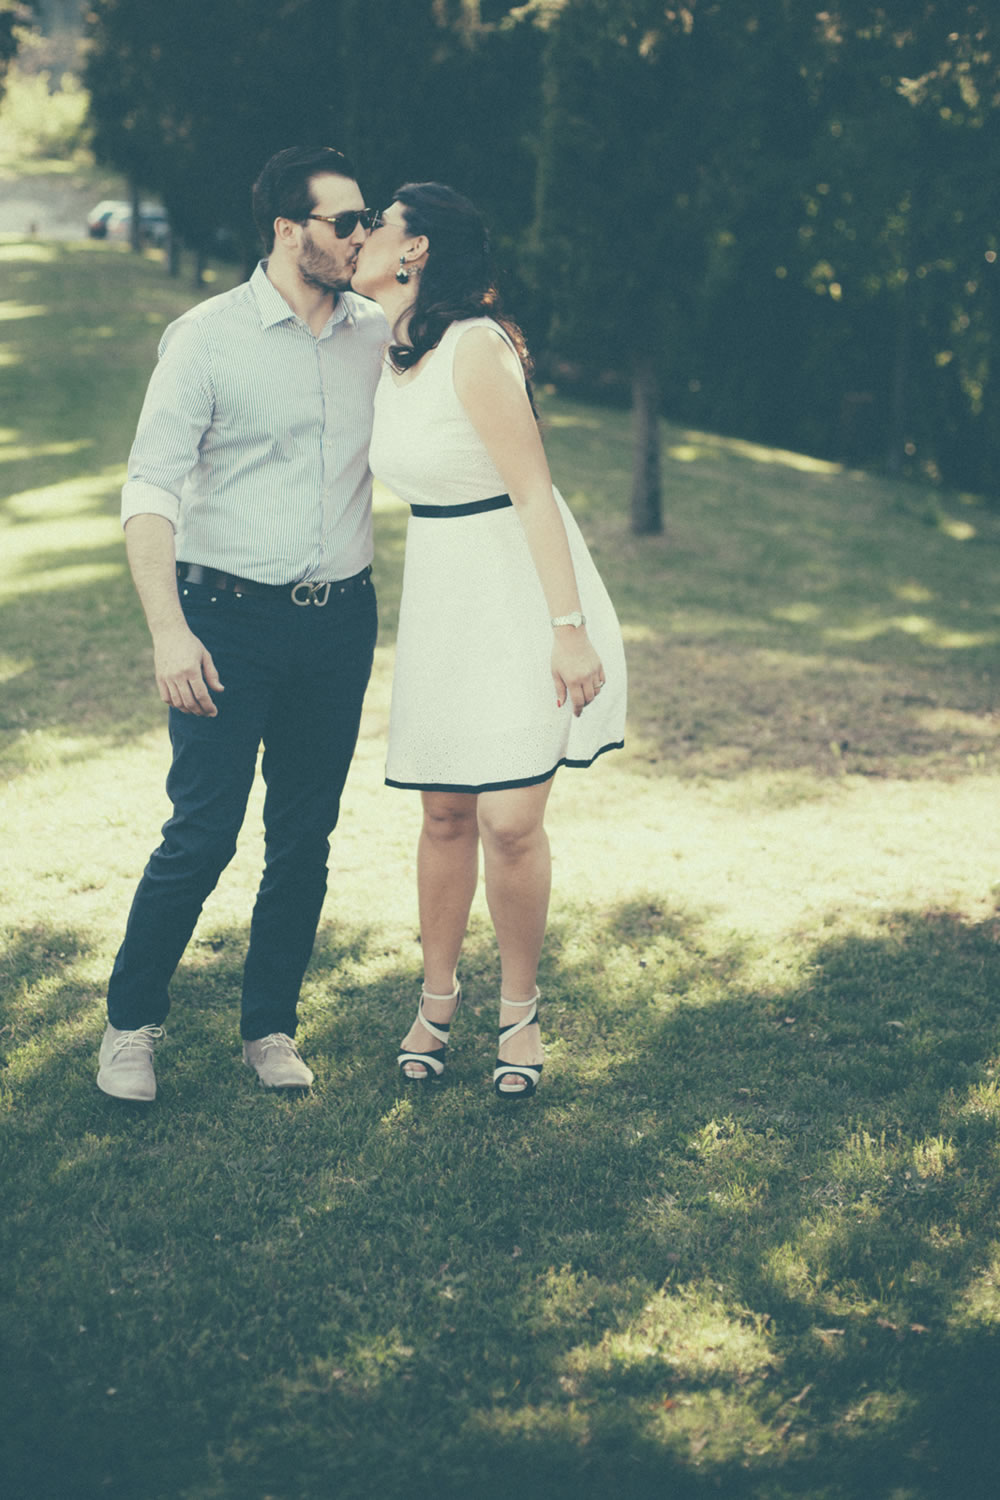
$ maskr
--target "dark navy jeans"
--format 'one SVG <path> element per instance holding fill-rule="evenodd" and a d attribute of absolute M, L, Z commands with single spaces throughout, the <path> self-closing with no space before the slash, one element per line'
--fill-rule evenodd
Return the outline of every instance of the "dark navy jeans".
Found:
<path fill-rule="evenodd" d="M 297 997 L 313 945 L 326 889 L 329 836 L 338 821 L 340 798 L 356 744 L 363 698 L 370 674 L 377 628 L 376 598 L 370 575 L 341 594 L 334 583 L 325 606 L 293 604 L 289 596 L 238 595 L 203 585 L 182 585 L 182 604 L 190 627 L 212 655 L 225 691 L 215 695 L 218 716 L 209 718 L 168 711 L 173 757 L 166 786 L 174 810 L 140 881 L 108 988 L 110 1024 L 123 1030 L 164 1022 L 169 1006 L 168 984 L 193 932 L 204 902 L 234 854 L 256 768 L 259 748 L 263 745 L 265 865 L 253 912 L 243 982 L 241 1032 L 246 1041 L 278 1031 L 295 1035 Z"/>

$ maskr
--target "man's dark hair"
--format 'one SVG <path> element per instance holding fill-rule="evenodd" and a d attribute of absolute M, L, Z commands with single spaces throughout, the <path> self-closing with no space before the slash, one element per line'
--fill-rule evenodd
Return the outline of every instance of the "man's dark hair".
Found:
<path fill-rule="evenodd" d="M 277 153 L 268 160 L 254 184 L 252 200 L 254 218 L 265 252 L 270 253 L 274 243 L 274 221 L 280 217 L 299 222 L 306 220 L 316 205 L 309 183 L 314 176 L 326 173 L 356 180 L 355 169 L 346 155 L 333 147 L 291 147 Z"/>

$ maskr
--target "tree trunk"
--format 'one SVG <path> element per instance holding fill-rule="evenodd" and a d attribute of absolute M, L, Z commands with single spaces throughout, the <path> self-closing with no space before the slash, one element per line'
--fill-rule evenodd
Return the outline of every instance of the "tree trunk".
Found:
<path fill-rule="evenodd" d="M 171 225 L 168 235 L 167 246 L 167 268 L 169 276 L 173 278 L 179 275 L 181 264 L 181 251 L 182 247 L 180 237 Z"/>
<path fill-rule="evenodd" d="M 141 198 L 139 185 L 135 179 L 131 179 L 129 183 L 129 191 L 131 210 L 129 237 L 131 250 L 136 254 L 142 251 L 142 228 L 140 220 L 140 204 Z"/>
<path fill-rule="evenodd" d="M 663 529 L 660 470 L 659 387 L 654 356 L 643 354 L 635 357 L 632 374 L 633 406 L 633 474 L 631 500 L 631 530 L 638 535 L 660 534 Z"/>
<path fill-rule="evenodd" d="M 904 212 L 904 223 L 899 252 L 898 269 L 901 273 L 896 310 L 897 314 L 889 396 L 890 401 L 886 463 L 889 475 L 901 475 L 905 464 L 907 433 L 910 416 L 910 395 L 913 333 L 917 307 L 915 268 L 917 257 L 913 246 L 924 194 L 919 179 L 911 183 L 900 205 Z"/>
<path fill-rule="evenodd" d="M 907 269 L 898 293 L 897 321 L 891 378 L 888 439 L 886 455 L 886 465 L 889 475 L 898 476 L 902 472 L 905 456 L 906 430 L 908 411 L 908 396 L 910 365 L 910 328 L 912 312 L 912 273 Z"/>

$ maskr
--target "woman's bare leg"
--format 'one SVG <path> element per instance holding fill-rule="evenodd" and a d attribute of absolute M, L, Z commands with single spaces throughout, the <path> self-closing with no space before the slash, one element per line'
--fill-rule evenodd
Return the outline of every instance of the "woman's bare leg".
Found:
<path fill-rule="evenodd" d="M 535 997 L 537 970 L 545 932 L 551 883 L 551 862 L 548 838 L 544 828 L 544 812 L 552 784 L 551 780 L 535 786 L 482 793 L 478 799 L 478 824 L 484 852 L 486 895 L 500 951 L 502 1001 L 525 1002 Z M 532 1024 L 500 1047 L 499 1054 L 505 1062 L 537 1064 L 544 1060 L 539 1028 Z M 501 1003 L 499 1023 L 502 1028 L 524 1018 L 527 1010 Z"/>
<path fill-rule="evenodd" d="M 479 839 L 475 795 L 437 792 L 422 793 L 424 816 L 417 852 L 418 900 L 424 967 L 424 991 L 431 995 L 450 997 L 456 989 L 456 968 L 478 879 Z M 417 1020 L 401 1044 L 404 1051 L 430 1052 L 441 1046 Z M 426 1017 L 433 1022 L 449 1023 L 455 1010 L 454 1000 L 423 1000 Z M 411 1076 L 419 1076 L 426 1070 L 419 1064 L 405 1065 Z"/>

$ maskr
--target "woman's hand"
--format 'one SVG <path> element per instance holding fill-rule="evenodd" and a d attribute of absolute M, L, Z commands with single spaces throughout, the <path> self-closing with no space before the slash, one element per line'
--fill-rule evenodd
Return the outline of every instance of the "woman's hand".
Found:
<path fill-rule="evenodd" d="M 574 716 L 579 717 L 586 705 L 594 700 L 599 693 L 605 681 L 602 664 L 583 627 L 566 626 L 555 628 L 551 664 L 552 675 L 559 708 L 568 698 L 572 701 Z"/>

